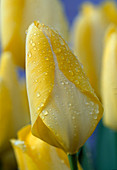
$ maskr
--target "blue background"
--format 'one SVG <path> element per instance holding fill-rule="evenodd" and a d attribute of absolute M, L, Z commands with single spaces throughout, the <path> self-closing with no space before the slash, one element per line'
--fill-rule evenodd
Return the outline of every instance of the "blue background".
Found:
<path fill-rule="evenodd" d="M 75 17 L 78 13 L 78 12 L 80 9 L 82 3 L 87 2 L 93 2 L 91 3 L 98 5 L 96 4 L 101 4 L 99 3 L 106 1 L 104 0 L 61 0 L 63 4 L 67 18 L 68 18 L 69 23 L 70 27 Z M 113 0 L 114 1 L 117 2 L 117 0 Z M 111 1 L 113 1 L 111 0 L 109 0 Z"/>

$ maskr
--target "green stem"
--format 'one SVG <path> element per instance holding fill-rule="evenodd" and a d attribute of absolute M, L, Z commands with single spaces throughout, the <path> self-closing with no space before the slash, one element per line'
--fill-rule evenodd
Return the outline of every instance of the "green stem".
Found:
<path fill-rule="evenodd" d="M 68 157 L 71 170 L 78 170 L 77 161 L 78 161 L 77 157 L 78 159 L 77 154 L 70 155 L 69 153 Z"/>

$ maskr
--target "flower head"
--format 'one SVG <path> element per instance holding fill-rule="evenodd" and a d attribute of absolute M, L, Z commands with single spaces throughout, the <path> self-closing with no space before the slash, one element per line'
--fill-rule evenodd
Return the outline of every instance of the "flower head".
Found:
<path fill-rule="evenodd" d="M 68 153 L 76 153 L 79 149 L 93 132 L 102 115 L 102 108 L 101 104 L 95 94 L 88 80 L 83 71 L 82 66 L 74 55 L 65 41 L 60 35 L 60 34 L 47 26 L 43 25 L 38 22 L 34 22 L 29 28 L 28 31 L 26 43 L 26 70 L 27 88 L 30 107 L 32 126 L 32 133 L 36 136 L 54 146 L 61 148 Z"/>
<path fill-rule="evenodd" d="M 26 126 L 18 132 L 18 140 L 11 140 L 15 153 L 20 170 L 30 169 L 31 170 L 39 170 L 37 169 L 44 170 L 56 170 L 54 169 L 61 170 L 70 170 L 69 163 L 67 157 L 67 155 L 60 149 L 56 148 L 37 138 L 31 134 L 31 128 L 30 126 Z M 81 166 L 80 169 L 81 170 Z"/>
<path fill-rule="evenodd" d="M 101 98 L 101 90 L 100 92 L 101 86 L 101 77 L 102 65 L 103 45 L 105 32 L 110 23 L 112 23 L 117 24 L 117 12 L 116 3 L 112 2 L 106 2 L 104 3 L 103 4 L 99 6 L 95 6 L 89 3 L 87 3 L 83 4 L 82 10 L 74 22 L 74 25 L 72 34 L 73 40 L 72 39 L 73 45 L 73 47 L 74 51 L 84 66 L 84 70 L 89 78 L 89 80 L 97 95 Z"/>

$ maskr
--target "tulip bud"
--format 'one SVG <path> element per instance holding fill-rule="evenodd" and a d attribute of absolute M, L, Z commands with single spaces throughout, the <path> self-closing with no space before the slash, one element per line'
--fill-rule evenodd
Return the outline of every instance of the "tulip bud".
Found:
<path fill-rule="evenodd" d="M 15 153 L 17 160 L 19 168 L 21 170 L 29 169 L 30 170 L 53 170 L 57 169 L 58 170 L 70 170 L 69 163 L 67 157 L 67 155 L 60 149 L 54 147 L 33 136 L 31 133 L 31 129 L 30 126 L 26 126 L 21 130 L 19 131 L 18 136 L 18 140 L 11 140 Z M 79 168 L 80 170 L 82 169 L 79 164 Z"/>
<path fill-rule="evenodd" d="M 25 33 L 28 26 L 31 23 L 35 20 L 38 19 L 44 23 L 53 26 L 62 33 L 66 40 L 68 37 L 68 25 L 63 9 L 61 2 L 58 0 L 35 0 L 37 1 L 31 0 L 1 0 L 2 18 L 2 45 L 3 51 L 11 51 L 13 55 L 13 59 L 15 63 L 19 66 L 24 67 L 25 62 Z"/>
<path fill-rule="evenodd" d="M 54 146 L 61 148 L 66 152 L 71 154 L 76 153 L 79 149 L 93 132 L 97 124 L 102 116 L 102 107 L 89 82 L 83 71 L 82 66 L 74 55 L 65 41 L 60 35 L 60 34 L 47 26 L 43 25 L 38 22 L 34 22 L 28 29 L 26 44 L 26 75 L 28 96 L 29 100 L 31 117 L 32 125 L 32 133 L 39 138 Z"/>
<path fill-rule="evenodd" d="M 92 86 L 95 90 L 96 94 L 100 97 L 101 97 L 100 86 L 101 88 L 101 69 L 102 63 L 103 47 L 103 43 L 105 32 L 107 28 L 110 23 L 114 23 L 117 24 L 117 15 L 116 4 L 113 2 L 106 2 L 101 5 L 103 6 L 94 6 L 91 4 L 84 4 L 82 10 L 80 14 L 76 19 L 74 23 L 73 33 L 72 37 L 74 38 L 72 40 L 73 44 L 73 48 L 80 61 L 81 61 L 84 66 L 84 69 L 87 75 Z"/>
<path fill-rule="evenodd" d="M 117 130 L 117 27 L 115 26 L 111 26 L 108 31 L 107 35 L 106 36 L 105 47 L 103 60 L 102 73 L 102 99 L 104 107 L 104 114 L 103 121 L 106 126 L 111 128 Z"/>
<path fill-rule="evenodd" d="M 25 99 L 23 99 L 24 96 L 22 95 L 17 76 L 16 72 L 15 67 L 12 61 L 12 55 L 10 52 L 6 52 L 2 54 L 0 64 L 0 78 L 1 76 L 0 88 L 0 128 L 1 126 L 0 131 L 1 136 L 0 139 L 0 149 L 3 149 L 3 145 L 8 144 L 10 138 L 15 136 L 17 131 L 23 126 L 29 122 L 28 107 L 23 104 L 25 103 L 23 103 Z"/>

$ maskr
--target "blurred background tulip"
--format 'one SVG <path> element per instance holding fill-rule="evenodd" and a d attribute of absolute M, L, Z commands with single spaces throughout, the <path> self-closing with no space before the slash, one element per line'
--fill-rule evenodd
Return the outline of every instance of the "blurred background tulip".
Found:
<path fill-rule="evenodd" d="M 102 107 L 89 82 L 83 71 L 82 67 L 77 59 L 74 55 L 65 41 L 60 35 L 60 34 L 49 27 L 39 23 L 40 22 L 34 22 L 29 28 L 27 33 L 26 48 L 26 70 L 27 90 L 28 94 L 32 125 L 32 133 L 36 136 L 50 144 L 54 146 L 58 147 L 62 149 L 67 153 L 72 154 L 77 153 L 79 149 L 93 132 L 102 116 L 103 111 Z"/>
<path fill-rule="evenodd" d="M 67 41 L 68 39 L 68 25 L 67 20 L 65 16 L 61 2 L 58 0 L 9 0 L 1 0 L 1 6 L 2 14 L 1 12 L 2 18 L 2 24 L 1 22 L 2 30 L 1 34 L 2 36 L 2 50 L 5 51 L 11 51 L 13 55 L 13 59 L 16 65 L 20 66 L 24 68 L 25 64 L 25 34 L 26 30 L 31 23 L 35 20 L 39 20 L 39 21 L 52 26 L 56 28 L 63 36 Z"/>
<path fill-rule="evenodd" d="M 110 27 L 106 36 L 105 48 L 103 60 L 102 71 L 102 99 L 104 107 L 105 108 L 103 120 L 105 125 L 115 130 L 117 130 L 117 27 L 115 26 L 111 26 L 111 29 Z"/>
<path fill-rule="evenodd" d="M 4 164 L 5 160 L 3 159 L 8 160 L 9 157 L 10 159 L 9 152 L 12 158 L 13 157 L 13 153 L 11 151 L 9 140 L 14 137 L 15 137 L 17 132 L 20 128 L 28 123 L 29 123 L 29 112 L 27 98 L 26 90 L 24 88 L 25 86 L 21 88 L 19 83 L 15 67 L 12 60 L 12 54 L 9 52 L 4 52 L 1 57 L 0 64 L 0 157 L 2 161 L 2 164 Z M 2 165 L 5 166 L 4 169 L 10 169 L 10 164 L 7 168 L 7 165 Z M 8 165 L 9 164 L 11 163 L 13 161 L 9 161 Z M 1 156 L 2 153 L 2 158 Z"/>
<path fill-rule="evenodd" d="M 99 97 L 101 97 L 101 90 L 100 92 L 101 86 L 101 75 L 102 67 L 101 69 L 102 64 L 103 46 L 104 48 L 103 44 L 105 32 L 109 24 L 112 23 L 117 24 L 117 14 L 116 3 L 109 1 L 111 2 L 105 2 L 103 3 L 99 6 L 95 6 L 91 3 L 87 3 L 83 4 L 82 9 L 80 13 L 74 22 L 74 27 L 71 33 L 72 40 L 73 46 L 74 51 L 83 65 L 86 73 L 92 86 Z"/>
<path fill-rule="evenodd" d="M 60 149 L 54 147 L 33 136 L 31 133 L 31 127 L 29 126 L 27 126 L 25 127 L 19 131 L 18 136 L 18 140 L 11 140 L 15 153 L 17 159 L 18 165 L 20 170 L 27 170 L 25 169 L 32 170 L 53 170 L 57 169 L 58 170 L 70 170 L 69 163 L 67 157 L 67 155 Z M 81 166 L 79 164 L 79 170 L 82 170 Z"/>

